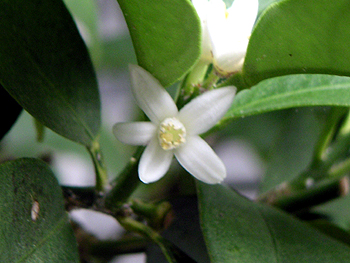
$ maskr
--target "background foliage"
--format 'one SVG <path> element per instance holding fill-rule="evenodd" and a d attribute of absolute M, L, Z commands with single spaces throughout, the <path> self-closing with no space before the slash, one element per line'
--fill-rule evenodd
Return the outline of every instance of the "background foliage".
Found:
<path fill-rule="evenodd" d="M 0 238 L 0 260 L 6 262 L 79 262 L 76 240 L 64 209 L 64 200 L 60 186 L 55 177 L 61 177 L 53 160 L 61 153 L 74 153 L 87 162 L 87 168 L 96 170 L 95 181 L 103 181 L 106 164 L 111 180 L 127 165 L 131 174 L 136 164 L 127 161 L 134 149 L 124 146 L 112 139 L 111 124 L 107 120 L 112 113 L 118 121 L 123 112 L 110 113 L 101 124 L 101 97 L 103 103 L 104 87 L 98 84 L 106 72 L 114 77 L 126 74 L 127 64 L 137 62 L 160 80 L 171 92 L 176 93 L 179 83 L 193 67 L 200 54 L 200 22 L 189 0 L 156 1 L 118 0 L 130 33 L 110 38 L 102 38 L 98 29 L 98 5 L 93 1 L 29 0 L 13 0 L 0 2 L 0 97 L 4 119 L 0 132 L 1 144 L 0 189 L 1 203 L 0 210 L 1 232 L 4 238 Z M 221 130 L 214 136 L 210 136 L 209 141 L 213 142 L 240 139 L 248 143 L 258 154 L 263 164 L 259 194 L 264 194 L 285 182 L 290 183 L 298 198 L 306 192 L 304 177 L 300 177 L 301 187 L 292 180 L 303 174 L 314 176 L 315 182 L 339 186 L 338 181 L 348 174 L 348 169 L 338 177 L 329 177 L 332 171 L 349 160 L 349 147 L 347 113 L 350 102 L 349 60 L 350 4 L 345 0 L 332 1 L 320 0 L 260 0 L 259 5 L 259 17 L 251 37 L 243 70 L 222 84 L 235 84 L 240 90 L 224 119 L 212 131 Z M 340 197 L 324 204 L 315 203 L 302 212 L 287 213 L 268 205 L 248 200 L 237 193 L 238 184 L 211 186 L 191 181 L 183 171 L 174 166 L 168 177 L 152 185 L 137 185 L 132 197 L 148 201 L 170 200 L 177 216 L 170 227 L 163 232 L 164 240 L 152 229 L 157 244 L 163 244 L 163 252 L 173 255 L 180 262 L 185 259 L 203 262 L 251 262 L 347 262 L 349 257 L 349 197 Z M 90 249 L 85 259 L 110 260 L 115 254 L 139 250 L 145 251 L 150 236 L 128 221 L 127 229 L 143 234 L 148 238 L 134 239 L 131 248 L 116 242 L 111 246 L 99 240 L 81 242 Z M 90 208 L 97 195 L 90 185 L 78 189 L 90 196 L 76 206 Z M 341 143 L 345 147 L 329 167 L 323 162 Z M 161 262 L 165 257 L 148 247 L 148 262 Z M 42 143 L 36 142 L 32 116 L 37 122 L 37 134 L 42 134 L 44 125 L 47 129 Z M 195 193 L 198 197 L 199 212 L 192 215 L 194 227 L 185 213 L 196 208 Z M 103 259 L 94 245 L 109 248 L 109 259 Z M 99 151 L 100 143 L 106 158 L 105 164 Z M 150 220 L 140 211 L 137 216 Z M 229 7 L 233 1 L 225 1 Z M 46 159 L 47 164 L 37 158 Z M 119 92 L 116 98 L 123 98 Z"/>

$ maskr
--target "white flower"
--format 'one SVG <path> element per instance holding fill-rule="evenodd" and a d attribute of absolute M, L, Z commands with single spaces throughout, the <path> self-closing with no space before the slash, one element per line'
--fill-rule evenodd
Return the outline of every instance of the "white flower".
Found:
<path fill-rule="evenodd" d="M 151 122 L 116 123 L 112 129 L 117 139 L 125 143 L 133 145 L 147 145 L 141 157 L 138 169 L 140 180 L 146 183 L 154 182 L 163 177 L 168 170 L 174 154 L 179 162 L 188 172 L 201 181 L 211 184 L 220 183 L 226 176 L 226 171 L 225 166 L 209 145 L 198 135 L 207 131 L 217 123 L 224 115 L 230 106 L 233 100 L 236 91 L 235 87 L 227 87 L 208 91 L 194 99 L 179 111 L 175 103 L 171 97 L 161 85 L 149 72 L 138 66 L 134 65 L 130 65 L 130 70 L 132 85 L 132 91 L 136 101 L 139 106 L 149 118 Z"/>
<path fill-rule="evenodd" d="M 242 68 L 249 40 L 250 35 L 256 19 L 258 11 L 258 0 L 235 0 L 230 8 L 226 9 L 225 3 L 221 0 L 192 0 L 192 2 L 202 23 L 202 53 L 201 60 L 208 61 L 211 59 L 216 69 L 225 75 L 238 71 Z"/>

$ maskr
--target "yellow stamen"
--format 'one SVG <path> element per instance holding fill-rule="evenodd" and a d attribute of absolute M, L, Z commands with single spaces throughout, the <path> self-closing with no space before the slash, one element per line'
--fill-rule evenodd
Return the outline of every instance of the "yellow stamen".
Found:
<path fill-rule="evenodd" d="M 185 139 L 186 135 L 186 130 L 182 123 L 177 119 L 175 118 L 167 118 L 160 124 L 159 133 L 159 138 L 160 146 L 165 150 L 170 150 L 178 147 L 186 141 Z"/>

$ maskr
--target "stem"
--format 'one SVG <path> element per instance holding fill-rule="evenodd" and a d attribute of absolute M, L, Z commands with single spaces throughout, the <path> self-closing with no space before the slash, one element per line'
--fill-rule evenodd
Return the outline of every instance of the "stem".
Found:
<path fill-rule="evenodd" d="M 350 169 L 350 158 L 347 159 L 339 164 L 336 165 L 330 169 L 329 173 L 329 177 L 334 178 L 338 178 L 344 175 L 345 174 L 349 173 Z"/>
<path fill-rule="evenodd" d="M 341 128 L 340 127 L 339 136 L 343 136 L 350 133 L 350 112 L 349 109 L 345 120 L 344 121 L 344 122 Z"/>
<path fill-rule="evenodd" d="M 87 249 L 92 256 L 109 260 L 115 256 L 122 254 L 131 253 L 144 252 L 147 246 L 150 242 L 149 240 L 142 237 L 132 237 L 128 238 L 124 238 L 120 240 L 114 241 L 103 241 L 95 240 L 89 244 Z"/>
<path fill-rule="evenodd" d="M 34 121 L 36 132 L 36 137 L 37 141 L 41 143 L 42 142 L 44 141 L 45 131 L 45 126 L 35 118 L 34 117 Z"/>
<path fill-rule="evenodd" d="M 172 220 L 173 216 L 172 206 L 169 202 L 165 201 L 157 203 L 147 203 L 140 201 L 142 200 L 135 199 L 131 200 L 130 207 L 133 211 L 136 214 L 145 218 L 150 226 L 154 229 L 156 230 L 160 230 L 165 229 Z"/>
<path fill-rule="evenodd" d="M 344 114 L 344 108 L 342 109 L 334 109 L 329 118 L 316 146 L 311 164 L 307 170 L 302 173 L 296 178 L 288 182 L 285 182 L 268 192 L 262 195 L 259 200 L 290 211 L 293 211 L 321 203 L 340 196 L 348 192 L 349 183 L 348 178 L 344 176 L 350 172 L 350 159 L 343 160 L 348 153 L 350 144 L 350 132 L 334 135 L 341 119 Z M 347 119 L 342 127 L 347 127 L 348 124 Z M 330 143 L 335 136 L 335 141 L 331 146 Z M 340 131 L 348 130 L 344 128 Z"/>
<path fill-rule="evenodd" d="M 328 167 L 328 168 L 332 166 L 335 162 L 342 158 L 348 153 L 350 144 L 350 133 L 339 137 L 337 141 L 333 143 L 330 148 L 327 152 L 324 158 L 324 166 Z"/>
<path fill-rule="evenodd" d="M 100 147 L 99 141 L 97 139 L 92 142 L 92 143 L 90 147 L 86 147 L 89 152 L 92 158 L 95 170 L 96 184 L 95 189 L 99 192 L 100 192 L 104 191 L 108 181 L 107 171 L 105 166 L 104 161 Z"/>
<path fill-rule="evenodd" d="M 209 64 L 205 61 L 201 60 L 199 60 L 192 70 L 188 75 L 186 78 L 184 85 L 184 94 L 185 96 L 188 95 L 190 96 L 193 92 L 193 88 L 196 86 L 200 86 L 205 76 L 208 69 Z"/>
<path fill-rule="evenodd" d="M 328 117 L 326 124 L 325 124 L 314 150 L 312 167 L 313 166 L 317 166 L 320 162 L 321 163 L 326 153 L 326 149 L 328 148 L 331 141 L 334 137 L 339 121 L 344 114 L 344 108 L 338 108 L 338 107 L 332 109 L 330 114 Z"/>
<path fill-rule="evenodd" d="M 312 187 L 299 191 L 294 192 L 289 189 L 287 183 L 284 188 L 285 189 L 280 188 L 280 196 L 276 191 L 274 196 L 270 194 L 260 197 L 259 201 L 269 204 L 282 209 L 289 212 L 294 212 L 317 205 L 321 204 L 328 201 L 339 197 L 344 196 L 348 193 L 349 185 L 349 177 L 344 177 L 331 180 L 327 180 Z"/>
<path fill-rule="evenodd" d="M 138 166 L 139 160 L 144 149 L 144 147 L 138 147 L 134 155 L 132 156 L 122 172 L 112 183 L 112 188 L 110 192 L 106 195 L 105 200 L 105 207 L 110 210 L 114 211 L 118 210 L 120 206 L 128 200 L 131 195 L 139 185 L 140 181 L 138 175 Z"/>
<path fill-rule="evenodd" d="M 210 90 L 216 88 L 216 84 L 220 79 L 220 77 L 215 70 L 213 70 L 209 73 L 208 77 L 202 85 L 202 88 L 205 90 Z"/>
<path fill-rule="evenodd" d="M 169 246 L 168 242 L 158 233 L 151 228 L 145 225 L 140 222 L 135 220 L 130 217 L 122 216 L 117 216 L 117 219 L 122 226 L 126 229 L 130 231 L 135 232 L 147 237 L 157 244 L 161 249 L 164 255 L 169 263 L 176 263 L 177 261 Z"/>

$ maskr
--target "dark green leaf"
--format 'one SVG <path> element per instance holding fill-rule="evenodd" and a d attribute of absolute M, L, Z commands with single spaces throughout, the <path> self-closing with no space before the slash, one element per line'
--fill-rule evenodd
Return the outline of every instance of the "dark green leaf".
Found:
<path fill-rule="evenodd" d="M 197 199 L 195 196 L 178 197 L 171 201 L 176 217 L 172 220 L 170 225 L 162 232 L 162 236 L 176 246 L 182 253 L 178 255 L 184 257 L 178 262 L 190 262 L 190 257 L 195 262 L 205 263 L 210 262 L 206 249 L 202 234 L 200 229 L 198 212 Z M 152 262 L 163 263 L 167 262 L 158 245 L 153 244 L 148 246 L 147 253 L 147 262 Z"/>
<path fill-rule="evenodd" d="M 65 137 L 88 146 L 98 133 L 100 122 L 100 103 L 95 74 L 86 48 L 67 9 L 60 0 L 34 0 L 28 1 L 14 0 L 8 1 L 0 1 L 0 82 L 4 87 L 19 103 L 25 109 L 43 124 Z"/>
<path fill-rule="evenodd" d="M 8 93 L 0 84 L 0 111 L 2 114 L 2 122 L 0 128 L 0 141 L 3 137 L 9 130 L 17 119 L 22 109 L 22 108 Z"/>
<path fill-rule="evenodd" d="M 161 1 L 127 0 L 117 0 L 124 14 L 132 39 L 139 65 L 143 67 L 158 79 L 164 86 L 168 86 L 179 79 L 187 73 L 199 57 L 201 50 L 201 27 L 199 19 L 194 8 L 189 0 L 165 0 Z"/>
<path fill-rule="evenodd" d="M 277 110 L 295 107 L 310 106 L 320 106 L 324 105 L 333 106 L 350 106 L 350 78 L 330 75 L 310 75 L 304 74 L 302 75 L 295 75 L 279 77 L 263 81 L 249 90 L 244 90 L 238 93 L 231 107 L 224 118 L 227 119 L 247 116 Z"/>
<path fill-rule="evenodd" d="M 260 185 L 260 192 L 263 193 L 280 184 L 293 178 L 298 175 L 310 164 L 316 142 L 320 133 L 321 126 L 316 114 L 319 109 L 300 108 L 302 109 L 283 111 L 284 115 L 284 119 L 279 122 L 281 124 L 278 136 L 275 137 L 273 143 L 270 144 L 270 150 L 266 159 L 264 176 Z"/>
<path fill-rule="evenodd" d="M 309 221 L 310 226 L 311 225 L 323 233 L 332 237 L 350 246 L 350 233 L 341 228 L 336 225 L 331 223 L 328 221 L 324 219 L 316 219 L 318 220 Z"/>
<path fill-rule="evenodd" d="M 21 159 L 5 163 L 0 166 L 0 197 L 1 201 L 0 212 L 0 232 L 2 237 L 0 240 L 0 262 L 79 262 L 79 258 L 76 241 L 65 211 L 64 206 L 62 192 L 58 184 L 56 179 L 46 164 L 36 159 Z"/>
<path fill-rule="evenodd" d="M 244 67 L 243 74 L 249 87 L 264 79 L 288 74 L 303 73 L 320 73 L 342 75 L 350 76 L 350 53 L 349 49 L 350 29 L 350 2 L 346 0 L 328 1 L 330 0 L 286 0 L 271 5 L 267 8 L 265 13 L 261 16 L 251 36 Z"/>
<path fill-rule="evenodd" d="M 317 231 L 298 220 L 282 212 L 267 206 L 252 202 L 239 195 L 225 186 L 219 185 L 209 185 L 202 183 L 198 183 L 200 210 L 203 232 L 211 258 L 213 263 L 237 262 L 252 263 L 296 262 L 300 263 L 323 262 L 343 263 L 349 261 L 350 253 L 349 247 Z"/>

